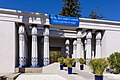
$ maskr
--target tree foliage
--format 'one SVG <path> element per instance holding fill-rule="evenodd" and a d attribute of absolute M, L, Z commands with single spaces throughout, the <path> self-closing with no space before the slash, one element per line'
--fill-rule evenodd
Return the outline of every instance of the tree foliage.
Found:
<path fill-rule="evenodd" d="M 81 13 L 81 9 L 80 5 L 79 0 L 63 0 L 61 1 L 65 4 L 62 6 L 62 10 L 59 15 L 67 16 L 74 17 L 80 17 L 81 16 L 80 11 Z"/>
<path fill-rule="evenodd" d="M 105 17 L 101 15 L 98 7 L 97 6 L 96 10 L 91 10 L 91 11 L 88 17 L 92 19 L 100 19 Z"/>
<path fill-rule="evenodd" d="M 112 71 L 110 72 L 117 74 L 119 74 L 120 72 L 120 52 L 115 52 L 111 54 L 108 58 L 109 63 L 110 65 L 110 69 L 112 69 Z"/>

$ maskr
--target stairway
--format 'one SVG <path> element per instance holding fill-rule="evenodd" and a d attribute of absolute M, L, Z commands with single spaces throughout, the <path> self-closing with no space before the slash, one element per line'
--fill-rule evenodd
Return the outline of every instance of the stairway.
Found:
<path fill-rule="evenodd" d="M 7 73 L 5 74 L 1 74 L 0 76 L 0 80 L 14 80 L 21 74 L 19 73 Z"/>
<path fill-rule="evenodd" d="M 15 68 L 15 72 L 18 73 L 42 73 L 42 68 Z"/>

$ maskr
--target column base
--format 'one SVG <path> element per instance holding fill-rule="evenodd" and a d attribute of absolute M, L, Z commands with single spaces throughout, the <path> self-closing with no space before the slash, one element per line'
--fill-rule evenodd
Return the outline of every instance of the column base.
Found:
<path fill-rule="evenodd" d="M 19 68 L 25 68 L 26 67 L 27 59 L 26 57 L 19 57 Z"/>
<path fill-rule="evenodd" d="M 34 68 L 39 68 L 39 66 L 34 66 L 32 65 L 29 67 Z"/>
<path fill-rule="evenodd" d="M 44 58 L 44 60 L 43 64 L 44 62 L 43 66 L 45 66 L 49 65 L 49 58 Z"/>
<path fill-rule="evenodd" d="M 31 61 L 32 65 L 31 63 L 31 68 L 38 68 L 39 67 L 38 64 L 38 58 L 36 57 L 32 57 L 32 63 Z"/>
<path fill-rule="evenodd" d="M 20 66 L 17 68 L 25 68 L 25 66 L 18 65 Z"/>

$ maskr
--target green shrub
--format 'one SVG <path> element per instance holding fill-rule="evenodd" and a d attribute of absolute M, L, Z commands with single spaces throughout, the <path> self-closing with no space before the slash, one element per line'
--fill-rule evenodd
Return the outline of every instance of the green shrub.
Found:
<path fill-rule="evenodd" d="M 66 67 L 72 68 L 73 64 L 74 66 L 75 60 L 75 59 L 70 58 L 66 58 L 65 60 L 64 58 L 64 63 L 68 66 Z"/>
<path fill-rule="evenodd" d="M 105 69 L 106 67 L 107 69 L 108 63 L 107 59 L 103 58 L 98 58 L 100 59 L 96 59 L 90 60 L 89 65 L 93 71 L 96 75 L 102 75 Z"/>
<path fill-rule="evenodd" d="M 62 66 L 64 63 L 64 59 L 65 58 L 62 57 L 58 58 L 57 62 L 58 61 Z"/>
<path fill-rule="evenodd" d="M 58 62 L 57 61 L 57 59 L 61 57 L 61 52 L 59 51 L 50 51 L 50 63 Z"/>
<path fill-rule="evenodd" d="M 78 60 L 80 64 L 81 65 L 85 64 L 85 59 L 83 58 L 82 58 L 78 59 Z"/>
<path fill-rule="evenodd" d="M 96 60 L 95 59 L 91 59 L 89 62 L 89 64 L 90 68 L 94 71 L 92 72 L 95 73 L 96 65 L 98 65 L 94 63 L 96 63 Z"/>
<path fill-rule="evenodd" d="M 113 53 L 107 58 L 110 65 L 109 64 L 110 68 L 111 70 L 112 68 L 112 73 L 114 73 L 119 74 L 120 72 L 120 53 L 119 52 L 115 52 Z"/>

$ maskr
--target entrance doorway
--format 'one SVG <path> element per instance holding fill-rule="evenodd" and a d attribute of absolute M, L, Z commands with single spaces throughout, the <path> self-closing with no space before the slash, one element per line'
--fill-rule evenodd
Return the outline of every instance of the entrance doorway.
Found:
<path fill-rule="evenodd" d="M 61 47 L 50 47 L 50 54 L 49 52 L 50 56 L 50 63 L 58 62 L 57 61 L 57 60 L 60 56 L 61 58 L 62 53 L 61 52 Z"/>

